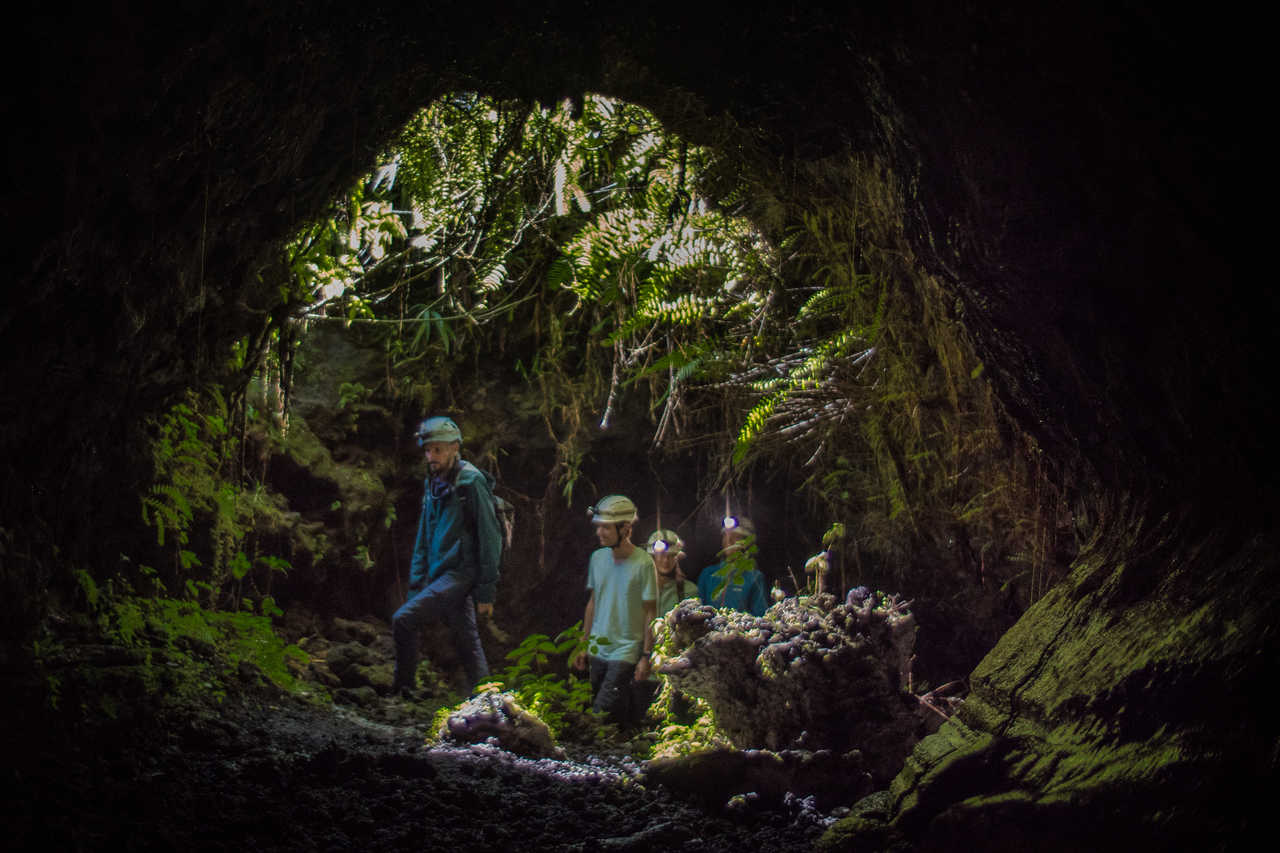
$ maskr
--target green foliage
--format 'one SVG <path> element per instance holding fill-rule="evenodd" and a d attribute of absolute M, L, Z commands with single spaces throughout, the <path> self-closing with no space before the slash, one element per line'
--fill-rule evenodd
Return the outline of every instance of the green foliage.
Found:
<path fill-rule="evenodd" d="M 251 563 L 242 551 L 239 551 L 232 560 L 229 567 L 233 578 L 238 581 L 242 580 L 251 567 Z"/>
<path fill-rule="evenodd" d="M 270 555 L 262 555 L 257 558 L 256 562 L 264 566 L 270 571 L 275 573 L 286 574 L 292 567 L 289 561 L 282 558 Z"/>
<path fill-rule="evenodd" d="M 368 397 L 370 390 L 360 383 L 342 382 L 339 388 L 339 398 L 338 405 L 339 409 L 345 409 L 354 404 L 362 402 Z"/>
<path fill-rule="evenodd" d="M 145 642 L 165 648 L 172 654 L 182 655 L 185 649 L 212 647 L 212 655 L 206 659 L 191 658 L 191 665 L 204 680 L 198 686 L 213 685 L 215 692 L 220 689 L 215 683 L 237 674 L 242 662 L 251 664 L 276 686 L 295 693 L 306 689 L 289 668 L 290 661 L 300 665 L 308 660 L 307 654 L 295 646 L 285 644 L 274 632 L 268 616 L 242 612 L 211 611 L 194 602 L 172 599 L 151 599 L 127 598 L 113 606 L 111 618 L 117 629 L 117 635 L 126 645 L 141 646 Z M 122 614 L 129 614 L 131 630 L 126 632 Z"/>
<path fill-rule="evenodd" d="M 567 499 L 573 493 L 589 441 L 592 411 L 607 428 L 624 395 L 642 391 L 652 407 L 662 406 L 656 442 L 678 429 L 682 388 L 740 358 L 723 337 L 763 304 L 756 289 L 741 282 L 765 277 L 770 249 L 744 219 L 726 214 L 697 192 L 697 180 L 710 163 L 707 151 L 687 146 L 640 107 L 597 96 L 587 97 L 577 114 L 568 102 L 550 109 L 463 93 L 443 97 L 413 118 L 377 169 L 335 205 L 328 219 L 299 233 L 289 259 L 307 299 L 306 318 L 378 323 L 386 332 L 389 375 L 384 392 L 424 406 L 441 392 L 438 376 L 455 377 L 468 353 L 503 351 L 508 345 L 507 330 L 490 331 L 496 320 L 521 338 L 519 353 L 508 361 L 528 388 L 514 405 L 542 423 L 558 452 L 552 475 Z M 398 229 L 376 224 L 387 210 L 399 217 Z"/>
<path fill-rule="evenodd" d="M 683 756 L 715 748 L 733 749 L 731 742 L 720 732 L 713 709 L 705 700 L 684 694 L 676 689 L 667 677 L 659 676 L 661 686 L 648 712 L 648 718 L 656 727 L 656 738 L 649 748 L 648 758 Z M 657 662 L 675 656 L 680 652 L 675 640 L 675 634 L 662 618 L 655 622 L 655 654 Z"/>
<path fill-rule="evenodd" d="M 580 737 L 582 732 L 573 732 L 566 727 L 569 720 L 579 720 L 590 714 L 592 701 L 590 682 L 568 672 L 570 662 L 585 645 L 581 624 L 579 622 L 553 639 L 545 634 L 533 633 L 506 655 L 509 665 L 495 676 L 495 680 L 514 693 L 521 704 L 547 724 L 557 739 L 572 734 Z"/>
<path fill-rule="evenodd" d="M 649 759 L 686 756 L 714 749 L 733 749 L 732 742 L 721 733 L 712 709 L 703 699 L 681 696 L 665 681 L 650 711 L 650 715 L 660 721 L 655 742 L 650 746 Z M 683 710 L 676 710 L 683 704 Z"/>
<path fill-rule="evenodd" d="M 772 319 L 757 315 L 755 325 L 763 332 L 744 340 L 744 348 L 756 348 L 753 362 L 733 370 L 722 386 L 748 402 L 735 431 L 726 478 L 779 459 L 803 459 L 809 474 L 803 485 L 814 515 L 845 519 L 842 534 L 823 541 L 834 557 L 840 589 L 859 583 L 901 588 L 918 583 L 907 568 L 924 562 L 954 574 L 929 584 L 936 595 L 957 593 L 957 607 L 975 580 L 994 594 L 1003 582 L 1023 606 L 1041 595 L 1054 574 L 1055 531 L 1062 523 L 1062 505 L 1034 466 L 1035 448 L 1009 443 L 1010 426 L 994 405 L 991 391 L 958 323 L 933 309 L 948 303 L 936 284 L 909 266 L 901 249 L 900 214 L 876 171 L 855 160 L 831 175 L 815 175 L 814 188 L 830 186 L 830 195 L 816 193 L 785 211 L 781 240 L 790 260 L 783 273 L 800 299 L 786 304 L 770 292 Z M 1019 554 L 1034 555 L 1035 571 L 1022 576 Z"/>
<path fill-rule="evenodd" d="M 794 325 L 797 330 L 818 329 L 818 336 L 801 338 L 795 351 L 779 356 L 764 377 L 751 383 L 751 387 L 763 396 L 747 411 L 735 442 L 732 460 L 740 464 L 746 459 L 754 442 L 777 415 L 789 423 L 785 426 L 794 432 L 811 430 L 822 420 L 824 410 L 814 405 L 814 400 L 829 396 L 845 375 L 856 368 L 860 373 L 877 354 L 876 345 L 881 329 L 887 292 L 887 283 L 872 276 L 853 274 L 814 293 L 797 311 Z M 833 319 L 838 323 L 829 331 L 823 333 L 824 322 Z"/>
<path fill-rule="evenodd" d="M 221 393 L 213 391 L 201 397 L 189 392 L 186 400 L 173 406 L 166 415 L 153 424 L 152 454 L 155 474 L 153 484 L 141 500 L 141 520 L 155 529 L 157 546 L 165 547 L 167 539 L 175 562 L 180 569 L 188 569 L 202 561 L 190 550 L 182 547 L 189 544 L 193 524 L 198 514 L 207 518 L 219 538 L 234 538 L 235 517 L 234 490 L 223 478 L 221 472 L 227 440 L 226 407 Z M 225 555 L 217 552 L 211 561 L 217 566 Z"/>
<path fill-rule="evenodd" d="M 719 598 L 729 586 L 744 583 L 748 572 L 755 570 L 757 563 L 758 547 L 755 535 L 749 535 L 741 540 L 730 552 L 724 555 L 722 581 L 717 585 L 712 594 L 713 599 Z"/>
<path fill-rule="evenodd" d="M 229 692 L 245 688 L 247 676 L 305 697 L 325 699 L 293 674 L 310 660 L 304 651 L 281 640 L 272 629 L 269 618 L 263 615 L 211 611 L 190 600 L 135 596 L 126 580 L 115 578 L 99 589 L 80 632 L 94 640 L 87 648 L 104 650 L 94 656 L 70 651 L 54 638 L 32 645 L 38 671 L 44 671 L 49 708 L 94 718 L 119 719 L 122 715 L 154 714 L 169 706 L 223 699 Z"/>
<path fill-rule="evenodd" d="M 142 499 L 141 517 L 144 523 L 155 528 L 157 545 L 164 546 L 167 533 L 178 546 L 187 544 L 196 506 L 210 508 L 216 505 L 212 498 L 216 485 L 216 475 L 220 460 L 218 443 L 225 434 L 225 417 L 201 415 L 194 407 L 194 395 L 190 395 L 187 401 L 177 404 L 157 423 L 151 450 L 156 472 L 156 482 Z"/>
<path fill-rule="evenodd" d="M 290 562 L 276 555 L 259 553 L 254 534 L 259 519 L 277 517 L 281 510 L 266 497 L 261 484 L 245 488 L 230 477 L 239 443 L 229 434 L 227 407 L 222 393 L 212 389 L 200 395 L 192 392 L 151 425 L 154 479 L 141 498 L 140 519 L 154 531 L 158 571 L 149 559 L 144 563 L 122 554 L 128 584 L 162 595 L 166 589 L 185 590 L 187 597 L 212 605 L 222 602 L 237 610 L 243 597 L 262 604 L 263 613 L 279 610 L 264 603 L 270 592 L 271 576 L 288 572 Z"/>
<path fill-rule="evenodd" d="M 99 599 L 99 592 L 98 587 L 92 576 L 86 571 L 82 569 L 76 569 L 73 574 L 88 606 L 93 609 L 98 605 Z"/>

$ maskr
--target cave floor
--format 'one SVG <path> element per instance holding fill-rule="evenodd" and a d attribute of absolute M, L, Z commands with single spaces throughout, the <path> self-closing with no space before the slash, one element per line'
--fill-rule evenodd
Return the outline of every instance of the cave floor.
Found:
<path fill-rule="evenodd" d="M 426 744 L 427 722 L 389 724 L 346 708 L 314 706 L 285 695 L 243 694 L 145 726 L 109 726 L 55 737 L 32 717 L 5 727 L 8 756 L 4 804 L 7 849 L 305 851 L 435 849 L 466 850 L 809 850 L 828 820 L 797 801 L 735 815 L 709 812 L 644 783 L 640 765 L 625 756 L 530 760 L 484 745 L 434 748 Z"/>

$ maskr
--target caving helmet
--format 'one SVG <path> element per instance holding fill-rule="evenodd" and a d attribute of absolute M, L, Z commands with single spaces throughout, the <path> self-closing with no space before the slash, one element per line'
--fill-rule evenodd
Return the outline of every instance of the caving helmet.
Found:
<path fill-rule="evenodd" d="M 423 447 L 430 442 L 462 442 L 462 435 L 460 429 L 451 418 L 440 416 L 434 416 L 424 420 L 420 423 L 415 435 L 419 447 Z"/>
<path fill-rule="evenodd" d="M 722 524 L 723 531 L 735 533 L 743 537 L 754 536 L 756 532 L 753 524 L 749 518 L 738 516 L 729 515 L 724 518 Z"/>
<path fill-rule="evenodd" d="M 646 550 L 652 555 L 663 553 L 669 553 L 675 556 L 681 555 L 683 548 L 683 542 L 675 531 L 668 529 L 657 529 L 647 539 Z"/>
<path fill-rule="evenodd" d="M 618 524 L 637 521 L 638 515 L 636 507 L 632 501 L 623 495 L 608 495 L 597 502 L 595 506 L 588 508 L 588 514 L 592 516 L 592 523 L 611 523 Z"/>

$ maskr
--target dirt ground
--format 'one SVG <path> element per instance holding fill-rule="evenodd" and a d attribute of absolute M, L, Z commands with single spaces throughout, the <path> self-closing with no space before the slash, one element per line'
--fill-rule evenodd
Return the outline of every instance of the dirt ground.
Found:
<path fill-rule="evenodd" d="M 55 733 L 39 715 L 21 715 L 5 725 L 4 848 L 15 850 L 237 851 L 448 850 L 590 851 L 605 850 L 791 851 L 808 849 L 830 820 L 799 799 L 773 805 L 705 810 L 645 781 L 641 764 L 624 756 L 575 755 L 565 760 L 523 759 L 486 744 L 444 747 L 427 745 L 428 722 L 405 713 L 392 698 L 378 701 L 377 710 L 314 706 L 282 694 L 257 689 L 145 725 L 102 725 Z"/>

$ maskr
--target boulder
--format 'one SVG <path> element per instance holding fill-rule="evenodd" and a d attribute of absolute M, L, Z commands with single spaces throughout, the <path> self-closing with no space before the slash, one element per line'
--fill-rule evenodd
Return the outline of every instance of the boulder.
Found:
<path fill-rule="evenodd" d="M 744 748 L 832 750 L 840 754 L 856 749 L 862 752 L 866 768 L 879 783 L 894 776 L 920 731 L 919 703 L 906 689 L 916 624 L 905 603 L 893 595 L 857 589 L 843 604 L 830 595 L 784 599 L 758 618 L 746 613 L 684 602 L 667 614 L 659 628 L 660 673 L 665 674 L 677 690 L 704 699 L 714 710 L 718 726 L 736 747 Z"/>
<path fill-rule="evenodd" d="M 546 724 L 520 705 L 512 694 L 487 691 L 470 698 L 463 703 L 449 716 L 439 732 L 441 742 L 478 743 L 494 738 L 501 748 L 521 756 L 537 758 L 547 757 L 564 758 L 564 752 L 555 742 L 550 730 Z"/>

